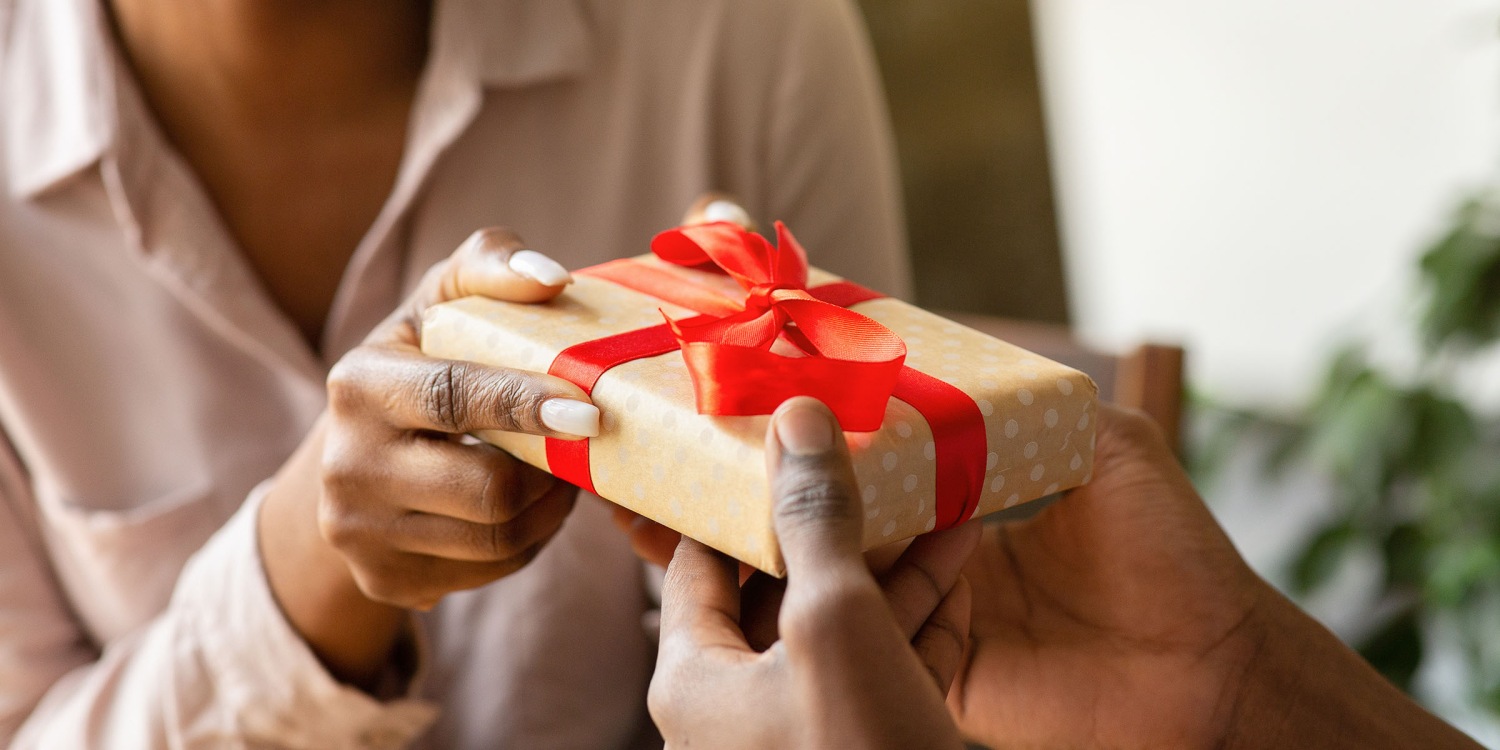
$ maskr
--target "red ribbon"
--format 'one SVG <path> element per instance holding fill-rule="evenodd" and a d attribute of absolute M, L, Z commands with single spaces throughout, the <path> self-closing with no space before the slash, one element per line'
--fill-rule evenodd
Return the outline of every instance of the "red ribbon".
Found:
<path fill-rule="evenodd" d="M 972 398 L 951 384 L 904 366 L 905 343 L 885 326 L 846 307 L 884 296 L 847 281 L 806 289 L 808 267 L 805 252 L 779 221 L 777 246 L 728 222 L 700 225 L 665 231 L 653 240 L 652 249 L 661 259 L 687 268 L 712 264 L 735 280 L 747 293 L 743 301 L 734 300 L 665 267 L 654 267 L 632 260 L 615 261 L 581 271 L 704 314 L 574 345 L 560 353 L 548 370 L 591 393 L 601 374 L 618 364 L 681 349 L 694 383 L 699 413 L 722 415 L 768 414 L 792 395 L 810 395 L 828 404 L 847 431 L 878 430 L 891 395 L 911 405 L 926 418 L 933 432 L 936 467 L 936 528 L 947 528 L 967 520 L 976 507 L 986 471 L 986 436 L 982 415 Z M 551 473 L 593 492 L 587 441 L 546 440 Z M 808 356 L 790 357 L 769 351 L 778 338 L 789 342 Z"/>
<path fill-rule="evenodd" d="M 807 394 L 827 404 L 847 431 L 871 431 L 879 429 L 906 355 L 905 343 L 890 329 L 857 312 L 813 298 L 806 290 L 808 266 L 805 253 L 783 224 L 776 223 L 778 241 L 775 248 L 762 236 L 725 221 L 670 230 L 660 234 L 652 241 L 652 251 L 666 262 L 691 267 L 711 263 L 731 276 L 747 293 L 739 312 L 717 317 L 710 315 L 683 321 L 668 320 L 693 380 L 699 413 L 730 416 L 769 414 L 790 397 Z M 772 352 L 771 345 L 783 337 L 808 356 L 794 357 Z"/>

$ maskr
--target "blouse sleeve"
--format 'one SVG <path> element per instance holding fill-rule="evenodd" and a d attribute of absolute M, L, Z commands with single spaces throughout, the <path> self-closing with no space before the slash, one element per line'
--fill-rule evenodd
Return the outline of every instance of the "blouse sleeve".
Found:
<path fill-rule="evenodd" d="M 436 708 L 408 697 L 384 702 L 334 680 L 283 617 L 266 583 L 257 549 L 255 516 L 263 490 L 256 490 L 241 510 L 186 564 L 167 610 L 128 636 L 97 650 L 79 625 L 52 572 L 24 469 L 0 434 L 0 745 L 16 749 L 87 748 L 115 749 L 261 747 L 314 748 L 400 748 L 431 724 Z"/>

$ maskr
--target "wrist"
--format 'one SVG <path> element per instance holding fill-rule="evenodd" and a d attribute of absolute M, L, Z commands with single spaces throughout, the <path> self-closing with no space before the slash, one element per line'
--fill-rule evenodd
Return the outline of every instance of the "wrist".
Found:
<path fill-rule="evenodd" d="M 283 615 L 335 678 L 368 691 L 378 687 L 409 617 L 404 610 L 370 600 L 362 594 L 343 556 L 323 539 L 317 524 L 317 503 L 321 485 L 322 425 L 321 421 L 277 476 L 261 507 L 257 520 L 260 553 L 268 584 Z"/>
<path fill-rule="evenodd" d="M 1251 659 L 1240 680 L 1230 718 L 1219 746 L 1236 750 L 1257 750 L 1261 748 L 1312 747 L 1376 750 L 1383 748 L 1479 748 L 1477 744 L 1421 707 L 1395 687 L 1335 635 L 1278 593 L 1269 589 L 1257 621 L 1247 634 L 1254 642 Z"/>

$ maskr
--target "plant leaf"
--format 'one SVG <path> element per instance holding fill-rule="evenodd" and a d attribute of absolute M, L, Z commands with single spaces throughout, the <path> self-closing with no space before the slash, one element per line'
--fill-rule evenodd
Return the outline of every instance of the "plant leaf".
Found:
<path fill-rule="evenodd" d="M 1424 655 L 1423 638 L 1416 608 L 1410 608 L 1394 617 L 1363 642 L 1358 649 L 1361 655 L 1404 692 L 1410 692 L 1411 683 Z"/>
<path fill-rule="evenodd" d="M 1326 526 L 1313 535 L 1293 561 L 1290 573 L 1290 584 L 1297 594 L 1306 594 L 1321 587 L 1329 581 L 1347 556 L 1352 543 L 1360 538 L 1356 530 L 1348 521 L 1339 521 Z"/>

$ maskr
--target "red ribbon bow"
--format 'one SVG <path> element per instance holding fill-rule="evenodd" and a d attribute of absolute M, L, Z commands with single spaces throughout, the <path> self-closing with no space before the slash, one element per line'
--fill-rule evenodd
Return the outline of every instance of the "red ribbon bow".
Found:
<path fill-rule="evenodd" d="M 727 273 L 748 293 L 741 310 L 723 316 L 705 315 L 685 320 L 668 320 L 694 383 L 698 412 L 716 415 L 751 415 L 772 413 L 784 400 L 800 394 L 815 397 L 830 407 L 846 431 L 877 431 L 905 362 L 906 346 L 894 332 L 865 315 L 813 298 L 807 291 L 808 264 L 805 252 L 782 223 L 776 222 L 777 246 L 772 246 L 764 237 L 726 222 L 669 229 L 653 238 L 652 250 L 662 260 L 685 267 L 712 264 Z M 804 356 L 790 356 L 771 351 L 778 338 L 790 343 Z"/>

